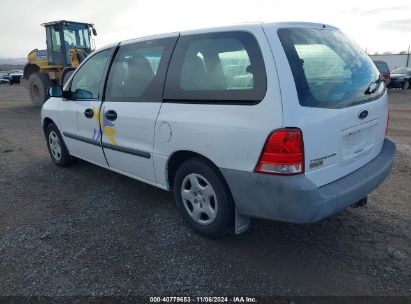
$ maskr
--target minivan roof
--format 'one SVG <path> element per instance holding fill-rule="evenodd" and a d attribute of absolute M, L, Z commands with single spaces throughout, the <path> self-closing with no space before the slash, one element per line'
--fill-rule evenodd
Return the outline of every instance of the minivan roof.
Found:
<path fill-rule="evenodd" d="M 98 50 L 101 50 L 115 46 L 119 43 L 126 44 L 139 41 L 140 40 L 155 39 L 171 37 L 181 35 L 185 35 L 205 33 L 212 32 L 231 31 L 240 30 L 250 30 L 254 28 L 268 27 L 272 27 L 275 29 L 293 27 L 298 27 L 335 30 L 339 30 L 339 28 L 326 24 L 321 23 L 303 22 L 263 22 L 259 22 L 243 23 L 239 24 L 195 29 L 188 30 L 176 32 L 172 32 L 160 34 L 151 35 L 140 37 L 133 38 L 117 42 L 117 43 L 112 43 L 101 48 Z"/>
<path fill-rule="evenodd" d="M 197 29 L 182 31 L 179 33 L 183 35 L 186 34 L 190 34 L 210 32 L 218 31 L 235 30 L 245 30 L 253 28 L 262 26 L 278 28 L 291 27 L 299 27 L 325 29 L 325 28 L 335 30 L 340 30 L 333 26 L 327 24 L 306 22 L 255 22 L 251 23 L 244 23 L 232 25 L 215 27 Z"/>

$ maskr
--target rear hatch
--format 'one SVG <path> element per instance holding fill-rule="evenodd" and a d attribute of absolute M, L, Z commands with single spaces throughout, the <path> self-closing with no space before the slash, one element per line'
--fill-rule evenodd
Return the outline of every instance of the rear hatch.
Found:
<path fill-rule="evenodd" d="M 305 175 L 318 186 L 328 184 L 358 169 L 368 163 L 380 153 L 384 141 L 388 110 L 386 90 L 378 70 L 369 57 L 353 42 L 337 29 L 324 26 L 305 26 L 276 28 L 278 44 L 273 43 L 275 56 L 281 83 L 284 121 L 284 127 L 297 127 L 302 130 L 305 156 Z"/>

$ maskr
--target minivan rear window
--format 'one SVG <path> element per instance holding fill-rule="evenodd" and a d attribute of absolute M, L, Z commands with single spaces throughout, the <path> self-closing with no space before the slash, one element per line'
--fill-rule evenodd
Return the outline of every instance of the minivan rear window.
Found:
<path fill-rule="evenodd" d="M 298 95 L 299 101 L 302 106 L 325 108 L 343 108 L 372 101 L 384 94 L 385 88 L 379 72 L 370 58 L 351 40 L 342 33 L 338 31 L 322 29 L 288 28 L 278 29 L 278 34 L 292 71 Z"/>

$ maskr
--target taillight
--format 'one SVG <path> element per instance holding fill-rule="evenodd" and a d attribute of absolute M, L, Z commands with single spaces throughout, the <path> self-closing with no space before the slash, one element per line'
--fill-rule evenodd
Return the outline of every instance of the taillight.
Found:
<path fill-rule="evenodd" d="M 302 133 L 300 129 L 294 128 L 286 128 L 273 131 L 269 136 L 265 144 L 259 160 L 255 169 L 256 172 L 263 173 L 286 175 L 300 174 L 304 172 L 304 151 Z"/>
<path fill-rule="evenodd" d="M 388 110 L 387 119 L 386 127 L 385 131 L 385 135 L 387 135 L 387 133 L 389 125 L 390 115 Z"/>

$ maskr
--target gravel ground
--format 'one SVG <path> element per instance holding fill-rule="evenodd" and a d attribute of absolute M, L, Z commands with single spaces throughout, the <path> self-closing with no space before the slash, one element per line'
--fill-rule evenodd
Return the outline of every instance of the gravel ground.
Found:
<path fill-rule="evenodd" d="M 297 225 L 259 220 L 253 220 L 249 231 L 241 235 L 230 235 L 218 240 L 209 240 L 192 232 L 177 213 L 171 194 L 82 161 L 77 161 L 70 168 L 61 168 L 54 165 L 49 157 L 40 124 L 39 109 L 32 107 L 26 91 L 20 86 L 0 85 L 0 295 L 38 295 L 61 296 L 84 295 L 196 295 L 340 295 L 411 295 L 411 210 L 410 206 L 411 168 L 411 91 L 390 91 L 391 122 L 389 135 L 397 143 L 398 155 L 392 174 L 382 186 L 371 194 L 367 207 L 347 210 L 315 224 Z"/>

